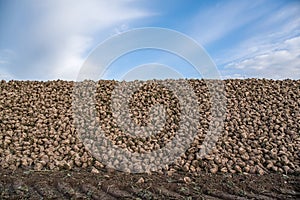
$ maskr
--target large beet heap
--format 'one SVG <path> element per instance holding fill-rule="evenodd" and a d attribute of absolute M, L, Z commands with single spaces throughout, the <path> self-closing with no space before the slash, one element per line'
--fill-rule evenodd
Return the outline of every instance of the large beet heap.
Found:
<path fill-rule="evenodd" d="M 198 133 L 189 147 L 181 157 L 164 169 L 170 172 L 177 170 L 183 170 L 192 172 L 196 174 L 201 171 L 231 173 L 238 173 L 242 172 L 263 174 L 269 172 L 294 173 L 300 172 L 300 80 L 286 80 L 280 81 L 268 80 L 249 79 L 245 80 L 224 80 L 226 96 L 226 112 L 223 131 L 216 144 L 215 148 L 202 159 L 195 155 L 201 150 L 201 145 L 209 126 L 211 111 L 210 97 L 207 86 L 204 80 L 188 80 L 197 96 L 199 105 L 199 122 Z M 74 82 L 62 81 L 49 81 L 45 82 L 31 81 L 1 81 L 0 86 L 0 167 L 12 169 L 21 168 L 33 168 L 37 170 L 48 169 L 55 170 L 59 169 L 87 168 L 95 170 L 106 166 L 94 158 L 79 138 L 77 129 L 75 125 L 72 106 Z M 142 87 L 133 95 L 129 105 L 131 109 L 131 117 L 138 125 L 146 125 L 149 119 L 149 107 L 157 103 L 163 104 L 173 113 L 161 133 L 144 138 L 130 136 L 120 131 L 112 115 L 111 104 L 111 95 L 117 81 L 99 81 L 97 87 L 97 110 L 100 114 L 97 118 L 106 134 L 106 137 L 121 148 L 127 149 L 132 152 L 140 152 L 144 153 L 164 147 L 165 143 L 170 142 L 176 133 L 176 122 L 180 120 L 180 112 L 178 115 L 179 102 L 170 91 L 166 90 L 158 83 L 143 82 Z M 76 122 L 80 127 L 80 121 Z"/>

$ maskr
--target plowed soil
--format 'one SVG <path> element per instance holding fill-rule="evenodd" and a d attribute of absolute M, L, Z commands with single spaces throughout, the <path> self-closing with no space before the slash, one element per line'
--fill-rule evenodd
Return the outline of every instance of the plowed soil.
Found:
<path fill-rule="evenodd" d="M 171 176 L 163 174 L 128 174 L 120 172 L 110 172 L 103 170 L 97 174 L 81 169 L 69 171 L 41 171 L 23 170 L 19 169 L 15 171 L 5 170 L 0 170 L 0 198 L 3 199 L 295 199 L 300 198 L 300 179 L 299 175 L 268 174 L 263 175 L 237 174 L 217 174 L 201 173 L 196 177 L 186 173 L 177 172 Z M 186 181 L 189 177 L 191 181 Z M 144 181 L 139 182 L 140 178 Z"/>

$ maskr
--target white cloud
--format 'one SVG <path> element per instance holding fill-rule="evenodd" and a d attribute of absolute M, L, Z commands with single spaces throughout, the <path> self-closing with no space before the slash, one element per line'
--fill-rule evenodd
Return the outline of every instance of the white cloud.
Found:
<path fill-rule="evenodd" d="M 15 79 L 14 78 L 12 75 L 6 72 L 0 71 L 0 80 L 6 80 L 7 81 Z"/>
<path fill-rule="evenodd" d="M 122 25 L 115 28 L 114 31 L 115 34 L 119 34 L 128 30 L 129 30 L 129 28 L 128 24 L 122 24 Z"/>
<path fill-rule="evenodd" d="M 147 64 L 143 64 L 135 67 L 129 71 L 121 77 L 121 80 L 132 81 L 139 79 L 137 80 L 141 80 L 162 79 L 160 80 L 167 79 L 177 79 L 184 78 L 181 73 L 177 71 L 173 68 L 169 66 L 163 64 L 157 63 L 149 63 Z"/>
<path fill-rule="evenodd" d="M 225 80 L 226 79 L 245 79 L 246 78 L 245 75 L 236 73 L 233 73 L 229 75 L 225 75 L 221 76 L 221 79 Z"/>
<path fill-rule="evenodd" d="M 39 79 L 71 79 L 75 80 L 80 67 L 88 53 L 88 51 L 95 47 L 99 41 L 99 37 L 106 37 L 110 35 L 109 30 L 113 31 L 116 26 L 117 28 L 121 24 L 129 24 L 141 18 L 151 15 L 152 14 L 132 4 L 136 1 L 111 0 L 107 1 L 89 0 L 79 0 L 75 2 L 71 0 L 56 0 L 42 1 L 32 0 L 23 9 L 30 13 L 31 18 L 25 19 L 29 21 L 23 32 L 16 36 L 18 40 L 16 47 L 20 52 L 18 59 L 18 64 L 22 64 L 24 67 L 23 69 L 15 68 L 15 71 L 21 76 L 28 76 L 24 73 L 30 73 Z M 19 25 L 22 26 L 23 19 L 20 19 Z M 93 39 L 98 37 L 98 40 Z M 39 16 L 34 18 L 33 16 Z"/>
<path fill-rule="evenodd" d="M 280 23 L 276 24 L 277 27 L 268 33 L 260 32 L 260 34 L 254 34 L 246 39 L 241 41 L 238 45 L 227 48 L 220 52 L 220 55 L 216 61 L 218 65 L 226 65 L 231 62 L 235 62 L 256 56 L 264 54 L 268 52 L 276 50 L 281 48 L 284 41 L 289 39 L 295 37 L 300 34 L 300 18 L 293 18 L 289 20 L 288 26 L 286 23 Z M 271 25 L 264 22 L 261 24 L 256 24 L 256 26 L 259 25 L 267 27 Z M 287 13 L 290 10 L 286 10 Z M 273 16 L 269 17 L 272 18 Z"/>
<path fill-rule="evenodd" d="M 5 68 L 0 68 L 0 80 L 8 80 L 6 81 L 14 79 L 15 77 L 4 69 Z M 1 67 L 1 63 L 0 65 Z"/>
<path fill-rule="evenodd" d="M 87 33 L 105 28 L 121 22 L 147 16 L 147 15 L 151 14 L 143 10 L 139 9 L 132 5 L 132 1 L 112 0 L 108 1 L 90 0 L 80 0 L 75 2 L 71 0 L 53 0 L 49 1 L 45 1 L 48 3 L 40 3 L 37 5 L 35 5 L 35 9 L 41 9 L 45 11 L 42 17 L 38 22 L 38 27 L 36 28 L 42 27 L 44 28 L 43 32 L 48 32 L 52 34 L 66 34 L 70 32 L 74 33 Z"/>
<path fill-rule="evenodd" d="M 9 50 L 0 50 L 0 80 L 10 80 L 14 79 L 14 76 L 10 73 L 6 69 L 10 67 L 10 63 L 9 61 L 13 54 L 13 52 Z"/>
<path fill-rule="evenodd" d="M 242 71 L 247 74 L 247 76 L 274 78 L 280 79 L 289 78 L 300 79 L 300 37 L 295 37 L 290 39 L 286 40 L 282 43 L 274 45 L 275 48 L 268 50 L 270 51 L 261 52 L 261 54 L 238 61 L 231 62 L 225 66 L 225 70 L 228 69 L 234 69 Z"/>
<path fill-rule="evenodd" d="M 249 13 L 258 5 L 262 2 L 246 1 L 224 1 L 209 9 L 205 10 L 200 10 L 198 14 L 193 21 L 194 27 L 192 28 L 191 35 L 198 41 L 203 45 L 207 46 L 225 36 L 235 29 L 248 23 L 251 21 L 256 19 L 262 16 L 265 12 L 258 12 L 254 15 Z"/>
<path fill-rule="evenodd" d="M 66 80 L 75 80 L 76 77 L 79 71 L 80 66 L 82 65 L 84 61 L 84 57 L 82 55 L 84 54 L 85 50 L 89 48 L 90 47 L 92 42 L 92 38 L 80 36 L 71 36 L 66 42 L 66 43 L 64 51 L 60 53 L 57 57 L 57 63 L 56 61 L 58 67 L 54 68 L 53 72 L 53 76 L 57 76 L 54 78 L 62 78 Z"/>
<path fill-rule="evenodd" d="M 10 80 L 14 79 L 14 76 L 9 72 L 8 71 L 9 67 L 11 67 L 11 60 L 13 60 L 15 56 L 15 54 L 12 50 L 8 49 L 0 49 L 0 80 Z"/>
<path fill-rule="evenodd" d="M 280 79 L 287 78 L 300 79 L 300 73 L 299 69 L 300 65 L 300 58 L 299 51 L 300 45 L 299 41 L 300 29 L 300 21 L 299 14 L 300 4 L 292 2 L 279 7 L 277 9 L 265 8 L 261 10 L 253 10 L 259 16 L 263 16 L 258 20 L 246 27 L 247 31 L 244 37 L 244 40 L 239 39 L 236 44 L 232 43 L 225 47 L 216 50 L 219 52 L 214 56 L 214 60 L 221 70 L 222 76 L 228 78 L 242 78 L 249 77 Z M 226 34 L 228 29 L 219 31 L 219 38 Z M 243 21 L 242 17 L 237 17 L 236 21 L 241 22 Z M 238 35 L 240 32 L 233 32 L 231 33 Z M 216 36 L 213 40 L 217 40 Z"/>

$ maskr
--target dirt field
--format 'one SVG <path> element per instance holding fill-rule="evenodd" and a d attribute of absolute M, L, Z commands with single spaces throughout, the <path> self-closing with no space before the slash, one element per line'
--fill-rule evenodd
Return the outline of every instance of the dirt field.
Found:
<path fill-rule="evenodd" d="M 18 81 L 0 82 L 0 199 L 300 199 L 300 80 L 288 80 L 278 81 L 262 79 L 249 79 L 245 80 L 226 80 L 224 84 L 226 97 L 226 111 L 224 121 L 224 128 L 212 151 L 203 158 L 196 156 L 205 148 L 202 144 L 209 127 L 212 114 L 209 91 L 204 80 L 188 80 L 197 97 L 199 117 L 197 122 L 196 137 L 191 139 L 190 147 L 183 151 L 180 157 L 162 170 L 149 174 L 142 173 L 138 174 L 113 171 L 108 169 L 105 162 L 94 156 L 103 156 L 114 159 L 115 165 L 120 165 L 124 160 L 109 153 L 94 154 L 89 150 L 100 150 L 90 138 L 98 138 L 99 132 L 86 131 L 89 137 L 78 136 L 78 129 L 95 128 L 85 115 L 75 118 L 72 107 L 74 82 L 62 81 Z M 131 118 L 139 126 L 149 124 L 149 108 L 156 104 L 166 105 L 167 122 L 162 132 L 145 138 L 132 135 L 119 129 L 113 116 L 111 97 L 118 82 L 101 80 L 97 84 L 96 107 L 86 107 L 86 102 L 79 103 L 78 111 L 85 111 L 89 115 L 96 108 L 96 122 L 102 125 L 106 137 L 116 145 L 131 152 L 145 153 L 161 149 L 175 137 L 180 126 L 187 128 L 192 126 L 183 123 L 179 120 L 183 112 L 175 94 L 153 83 L 137 83 L 144 86 L 134 94 L 129 102 Z M 159 153 L 153 160 L 149 159 L 149 162 L 164 161 Z M 135 165 L 147 169 L 147 164 L 142 165 Z M 124 96 L 119 95 L 121 102 Z"/>
<path fill-rule="evenodd" d="M 3 199 L 295 199 L 300 198 L 300 175 L 268 174 L 264 175 L 226 174 L 219 174 L 201 173 L 196 177 L 186 173 L 177 172 L 171 176 L 163 174 L 154 174 L 150 175 L 144 174 L 127 174 L 119 172 L 109 172 L 102 170 L 97 174 L 92 173 L 86 170 L 60 171 L 39 171 L 21 170 L 19 169 L 13 172 L 9 170 L 0 170 L 0 198 Z"/>

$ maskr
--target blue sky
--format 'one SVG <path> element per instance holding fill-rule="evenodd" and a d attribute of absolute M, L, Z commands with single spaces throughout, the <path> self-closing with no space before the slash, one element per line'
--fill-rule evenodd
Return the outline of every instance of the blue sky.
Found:
<path fill-rule="evenodd" d="M 46 0 L 42 1 L 34 0 L 0 0 L 0 79 L 37 80 L 51 80 L 56 79 L 75 80 L 82 65 L 93 49 L 106 39 L 114 35 L 137 28 L 148 27 L 160 27 L 176 30 L 192 38 L 202 45 L 215 63 L 222 78 L 243 78 L 300 79 L 300 1 L 277 0 L 237 1 L 164 0 L 112 0 L 106 1 L 102 0 Z M 148 66 L 147 63 L 161 63 L 162 69 L 153 69 L 153 74 L 163 74 L 165 69 L 163 65 L 170 66 L 184 78 L 201 78 L 186 61 L 170 53 L 156 50 L 145 50 L 128 54 L 113 63 L 104 78 L 113 79 L 120 79 L 137 66 Z M 151 70 L 146 72 L 150 74 Z"/>

